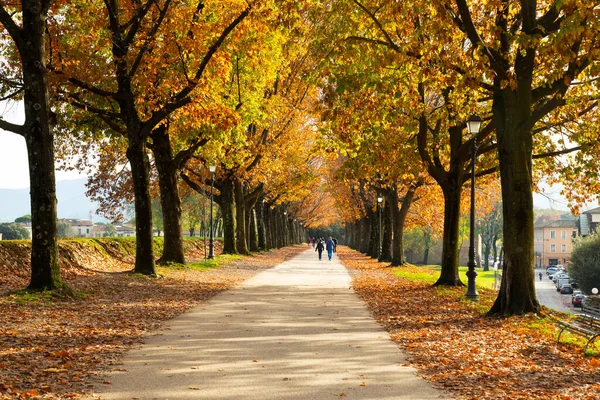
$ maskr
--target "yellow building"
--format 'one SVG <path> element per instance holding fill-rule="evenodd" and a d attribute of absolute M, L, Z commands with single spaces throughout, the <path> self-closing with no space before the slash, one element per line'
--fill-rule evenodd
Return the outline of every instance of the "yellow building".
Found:
<path fill-rule="evenodd" d="M 534 243 L 535 257 L 534 264 L 539 267 L 546 267 L 556 265 L 561 265 L 568 266 L 572 250 L 572 239 L 576 237 L 578 231 L 574 220 L 555 220 L 553 221 L 543 221 L 537 222 L 534 226 Z"/>

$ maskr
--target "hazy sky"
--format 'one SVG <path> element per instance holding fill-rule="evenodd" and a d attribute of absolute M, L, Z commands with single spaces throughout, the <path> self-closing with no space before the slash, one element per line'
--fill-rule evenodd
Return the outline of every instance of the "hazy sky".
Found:
<path fill-rule="evenodd" d="M 14 189 L 29 188 L 29 180 L 28 163 L 25 140 L 19 135 L 0 129 L 0 188 Z M 23 112 L 20 105 L 4 103 L 0 103 L 0 116 L 7 121 L 14 123 L 22 123 L 24 119 Z M 56 171 L 56 180 L 75 179 L 83 176 L 75 172 L 66 172 Z"/>

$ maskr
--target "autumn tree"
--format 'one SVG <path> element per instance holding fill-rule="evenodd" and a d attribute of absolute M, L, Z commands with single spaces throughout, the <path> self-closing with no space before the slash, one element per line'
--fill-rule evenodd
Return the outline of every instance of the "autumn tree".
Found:
<path fill-rule="evenodd" d="M 195 89 L 209 81 L 220 71 L 212 71 L 209 66 L 219 49 L 241 22 L 248 16 L 253 5 L 239 2 L 222 9 L 216 4 L 205 5 L 201 0 L 196 5 L 154 0 L 149 0 L 143 3 L 131 2 L 126 6 L 113 1 L 104 2 L 104 9 L 97 3 L 75 5 L 78 13 L 65 12 L 68 17 L 64 23 L 57 26 L 63 36 L 56 35 L 56 54 L 51 67 L 58 79 L 63 81 L 64 99 L 74 106 L 96 114 L 109 127 L 122 135 L 126 140 L 126 155 L 131 169 L 136 217 L 136 271 L 145 274 L 155 274 L 153 246 L 150 189 L 150 164 L 146 147 L 152 131 L 161 127 L 172 114 L 193 102 Z M 196 54 L 191 60 L 176 57 L 182 54 L 179 39 L 192 31 L 194 47 L 184 50 Z M 82 34 L 84 24 L 86 33 L 94 25 L 91 45 L 84 46 L 81 42 L 89 43 L 89 37 Z M 178 58 L 179 71 L 175 72 L 171 67 Z M 81 15 L 85 15 L 85 19 L 77 19 Z"/>
<path fill-rule="evenodd" d="M 58 260 L 57 227 L 57 207 L 54 165 L 54 137 L 52 128 L 54 115 L 51 109 L 48 96 L 47 61 L 47 25 L 49 9 L 51 5 L 51 0 L 24 0 L 20 2 L 9 3 L 3 0 L 0 4 L 0 19 L 4 32 L 11 40 L 5 53 L 16 53 L 17 63 L 3 70 L 1 87 L 3 100 L 10 98 L 22 99 L 24 104 L 25 120 L 22 125 L 14 124 L 0 118 L 0 128 L 24 136 L 27 148 L 30 183 L 31 217 L 32 225 L 31 278 L 28 288 L 34 290 L 57 289 L 65 288 L 61 280 Z M 6 67 L 8 61 L 2 60 Z"/>
<path fill-rule="evenodd" d="M 570 2 L 523 0 L 517 2 L 495 1 L 480 7 L 470 7 L 466 0 L 457 0 L 452 4 L 440 4 L 439 9 L 449 16 L 456 29 L 469 43 L 474 68 L 471 73 L 480 74 L 477 80 L 479 87 L 484 88 L 492 99 L 492 116 L 498 142 L 498 156 L 502 187 L 504 253 L 503 278 L 499 295 L 490 312 L 494 314 L 516 314 L 540 311 L 535 294 L 532 262 L 534 258 L 533 239 L 532 161 L 534 152 L 534 134 L 552 112 L 564 106 L 575 105 L 575 109 L 584 110 L 592 101 L 570 103 L 571 88 L 574 81 L 597 76 L 598 66 L 598 42 L 592 33 L 598 30 L 598 2 Z"/>

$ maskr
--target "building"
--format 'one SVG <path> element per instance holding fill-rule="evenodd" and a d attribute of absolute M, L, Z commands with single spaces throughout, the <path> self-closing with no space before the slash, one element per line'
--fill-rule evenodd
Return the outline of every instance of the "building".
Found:
<path fill-rule="evenodd" d="M 582 212 L 580 216 L 580 233 L 582 236 L 586 236 L 591 233 L 596 232 L 599 224 L 600 224 L 600 207 L 596 208 Z"/>
<path fill-rule="evenodd" d="M 572 239 L 577 237 L 578 231 L 574 220 L 549 220 L 537 220 L 534 226 L 534 246 L 535 256 L 534 265 L 545 267 L 555 265 L 568 265 L 573 247 L 572 244 Z"/>
<path fill-rule="evenodd" d="M 73 236 L 78 237 L 92 237 L 92 232 L 93 224 L 91 220 L 67 219 L 61 219 L 71 225 L 72 231 Z"/>

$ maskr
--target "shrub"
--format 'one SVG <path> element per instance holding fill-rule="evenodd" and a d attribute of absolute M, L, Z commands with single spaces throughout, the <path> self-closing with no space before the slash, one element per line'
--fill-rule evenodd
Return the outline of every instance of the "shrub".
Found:
<path fill-rule="evenodd" d="M 0 223 L 0 233 L 2 233 L 2 240 L 20 240 L 29 239 L 29 233 L 28 229 L 21 225 L 17 223 Z"/>
<path fill-rule="evenodd" d="M 586 237 L 577 239 L 574 243 L 574 247 L 571 258 L 571 262 L 569 266 L 569 273 L 571 278 L 577 281 L 583 291 L 588 294 L 591 293 L 591 289 L 595 287 L 600 289 L 600 235 L 593 234 Z"/>

